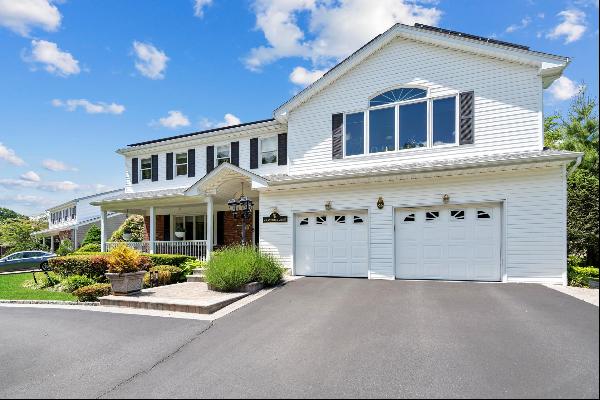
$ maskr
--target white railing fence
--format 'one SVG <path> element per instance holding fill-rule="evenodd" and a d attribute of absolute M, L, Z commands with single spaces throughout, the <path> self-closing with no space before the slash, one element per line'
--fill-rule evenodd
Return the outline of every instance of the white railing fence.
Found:
<path fill-rule="evenodd" d="M 164 254 L 178 254 L 191 256 L 203 261 L 206 260 L 207 251 L 206 240 L 185 240 L 181 241 L 154 241 L 154 251 L 151 251 L 151 241 L 133 242 L 106 242 L 106 250 L 109 251 L 113 249 L 120 244 L 125 244 L 129 247 L 145 253 Z"/>

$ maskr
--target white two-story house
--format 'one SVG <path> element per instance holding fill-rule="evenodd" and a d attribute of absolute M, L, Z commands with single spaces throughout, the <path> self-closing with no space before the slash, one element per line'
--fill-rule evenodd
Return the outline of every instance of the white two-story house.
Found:
<path fill-rule="evenodd" d="M 273 112 L 271 119 L 132 144 L 117 151 L 126 158 L 126 192 L 95 203 L 101 207 L 103 216 L 110 212 L 140 213 L 148 217 L 148 251 L 185 251 L 205 257 L 216 247 L 240 242 L 242 221 L 230 212 L 227 201 L 245 195 L 253 202 L 252 218 L 248 221 L 246 239 L 280 258 L 293 274 L 391 279 L 430 279 L 564 283 L 566 279 L 566 175 L 581 154 L 543 149 L 543 90 L 559 77 L 569 62 L 569 58 L 535 51 L 527 47 L 421 25 L 409 26 L 397 24 L 365 45 Z"/>
<path fill-rule="evenodd" d="M 97 201 L 123 193 L 123 189 L 118 189 L 73 199 L 67 202 L 57 205 L 46 210 L 45 215 L 48 222 L 48 228 L 42 231 L 35 232 L 34 235 L 47 243 L 51 251 L 55 251 L 60 245 L 61 241 L 67 239 L 71 241 L 74 248 L 80 247 L 89 229 L 94 225 L 100 226 L 100 213 L 97 207 L 90 204 L 91 203 Z M 109 236 L 125 221 L 126 215 L 119 213 L 108 213 L 106 221 L 106 234 Z"/>

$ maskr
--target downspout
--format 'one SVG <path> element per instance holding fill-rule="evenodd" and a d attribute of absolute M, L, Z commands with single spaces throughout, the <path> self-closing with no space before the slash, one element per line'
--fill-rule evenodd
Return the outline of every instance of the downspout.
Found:
<path fill-rule="evenodd" d="M 567 178 L 571 176 L 571 175 L 577 168 L 581 163 L 582 161 L 583 155 L 579 155 L 576 160 L 574 164 L 568 169 L 567 174 Z"/>

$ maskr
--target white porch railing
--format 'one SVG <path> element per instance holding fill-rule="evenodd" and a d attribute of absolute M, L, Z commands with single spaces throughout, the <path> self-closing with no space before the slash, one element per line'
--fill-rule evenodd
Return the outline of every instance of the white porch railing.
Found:
<path fill-rule="evenodd" d="M 155 241 L 154 246 L 153 253 L 158 254 L 178 254 L 192 256 L 202 261 L 206 260 L 207 250 L 207 240 L 184 240 L 182 241 Z M 106 242 L 106 250 L 109 251 L 113 249 L 120 244 L 125 244 L 129 247 L 145 253 L 151 253 L 151 241 L 143 241 L 141 242 Z"/>

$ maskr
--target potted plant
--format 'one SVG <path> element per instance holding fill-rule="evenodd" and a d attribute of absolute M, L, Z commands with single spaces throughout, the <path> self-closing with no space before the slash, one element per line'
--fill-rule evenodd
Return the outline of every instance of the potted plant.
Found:
<path fill-rule="evenodd" d="M 132 237 L 132 233 L 130 228 L 128 227 L 126 227 L 123 232 L 122 238 L 126 241 L 130 241 Z"/>
<path fill-rule="evenodd" d="M 141 254 L 137 251 L 123 244 L 121 244 L 111 251 L 108 256 L 108 271 L 105 275 L 111 284 L 112 291 L 114 295 L 129 295 L 139 292 L 143 287 L 143 281 L 146 271 L 142 269 L 145 263 Z"/>

